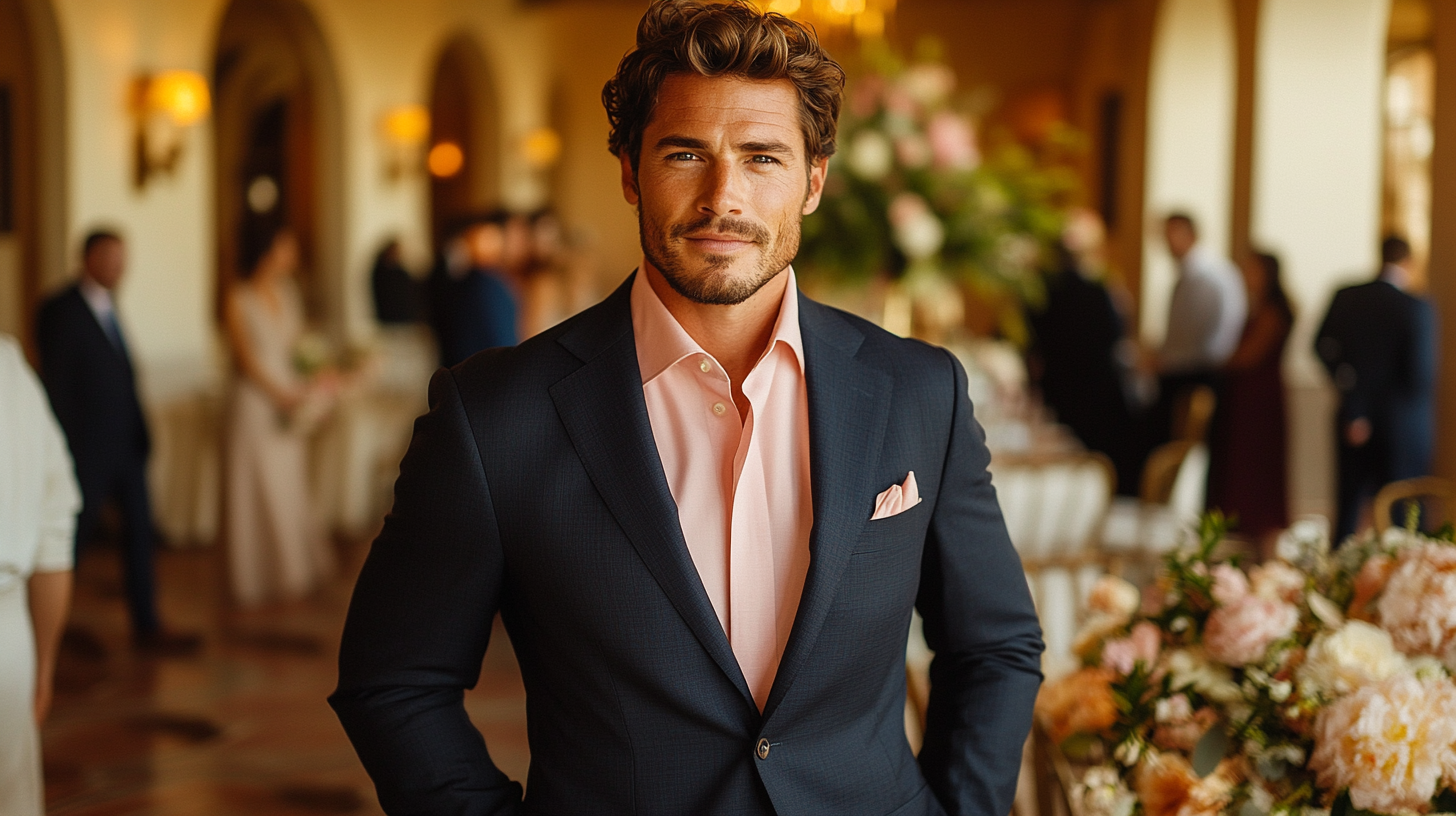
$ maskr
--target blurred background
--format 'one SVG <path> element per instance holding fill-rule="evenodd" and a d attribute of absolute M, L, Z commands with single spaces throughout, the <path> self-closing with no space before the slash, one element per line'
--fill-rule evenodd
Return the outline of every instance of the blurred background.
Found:
<path fill-rule="evenodd" d="M 127 274 L 114 295 L 153 444 L 147 469 L 159 542 L 158 599 L 170 622 L 203 636 L 199 655 L 161 659 L 128 650 L 113 523 L 78 564 L 79 591 L 61 659 L 56 709 L 44 732 L 48 794 L 52 813 L 376 812 L 369 786 L 324 702 L 352 574 L 387 508 L 394 474 L 433 369 L 456 353 L 449 315 L 470 269 L 489 268 L 510 301 L 508 342 L 528 337 L 603 297 L 640 259 L 635 213 L 623 200 L 599 94 L 632 40 L 645 3 L 630 0 L 0 0 L 0 331 L 19 337 L 35 363 L 39 305 L 78 277 L 83 236 L 102 227 L 125 241 Z M 1039 383 L 1052 352 L 1037 333 L 1068 252 L 1115 306 L 1129 405 L 1157 403 L 1137 349 L 1156 349 L 1164 339 L 1178 264 L 1165 245 L 1164 218 L 1177 211 L 1196 220 L 1200 246 L 1240 263 L 1256 250 L 1278 256 L 1293 320 L 1276 361 L 1284 445 L 1262 461 L 1285 492 L 1277 516 L 1336 515 L 1335 389 L 1315 353 L 1315 332 L 1336 288 L 1375 277 L 1385 234 L 1409 240 L 1412 290 L 1456 315 L 1456 7 L 1437 0 L 761 0 L 758 4 L 812 22 L 850 74 L 839 144 L 823 208 L 807 221 L 798 267 L 805 290 L 894 330 L 951 346 L 968 362 L 982 420 L 1003 463 L 1099 445 L 1065 425 Z M 305 379 L 326 370 L 329 395 L 298 430 L 307 447 L 307 502 L 340 566 L 302 597 L 240 604 L 228 588 L 224 526 L 226 406 L 237 357 L 224 320 L 228 295 L 282 229 L 297 241 L 294 277 L 304 325 L 290 362 Z M 504 637 L 497 638 L 470 707 L 503 767 L 520 780 L 526 764 L 523 698 Z M 1456 402 L 1456 330 L 1444 327 L 1436 386 L 1438 407 Z M 1143 451 L 1131 464 L 1109 451 L 1131 501 L 1169 503 L 1146 492 Z M 1433 472 L 1456 478 L 1456 425 L 1438 423 Z M 1183 510 L 1203 510 L 1210 487 L 1206 469 Z"/>

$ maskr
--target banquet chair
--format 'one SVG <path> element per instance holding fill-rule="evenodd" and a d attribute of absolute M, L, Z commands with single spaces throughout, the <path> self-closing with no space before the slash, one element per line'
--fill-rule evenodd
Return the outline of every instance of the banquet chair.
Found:
<path fill-rule="evenodd" d="M 1392 519 L 1392 511 L 1398 504 L 1405 506 L 1414 501 L 1420 501 L 1425 507 L 1426 515 L 1430 517 L 1430 499 L 1439 502 L 1440 514 L 1433 517 L 1435 521 L 1443 523 L 1452 519 L 1452 513 L 1456 508 L 1456 483 L 1439 477 L 1421 477 L 1393 482 L 1384 486 L 1376 495 L 1373 508 L 1373 522 L 1376 532 L 1381 535 L 1392 526 L 1401 522 Z"/>

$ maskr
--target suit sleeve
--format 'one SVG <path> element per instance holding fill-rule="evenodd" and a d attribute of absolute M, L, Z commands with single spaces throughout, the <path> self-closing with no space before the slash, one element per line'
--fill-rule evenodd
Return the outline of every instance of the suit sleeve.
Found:
<path fill-rule="evenodd" d="M 82 375 L 82 355 L 80 347 L 81 328 L 69 324 L 65 312 L 65 301 L 57 299 L 48 303 L 41 309 L 37 322 L 37 348 L 40 366 L 39 374 L 50 402 L 52 410 L 63 431 L 74 447 L 82 407 L 78 378 Z"/>
<path fill-rule="evenodd" d="M 376 787 L 381 805 L 388 814 L 457 814 L 467 816 L 516 813 L 523 790 L 494 766 L 481 735 L 470 722 L 463 705 L 463 692 L 476 684 L 502 587 L 503 559 L 493 507 L 480 456 L 452 372 L 442 369 L 431 379 L 429 412 L 418 420 L 396 484 L 394 504 L 360 574 L 348 614 L 341 647 L 339 687 L 329 699 Z"/>
<path fill-rule="evenodd" d="M 1432 303 L 1424 299 L 1414 299 L 1410 320 L 1410 347 L 1406 355 L 1407 367 L 1404 377 L 1407 394 L 1428 394 L 1435 388 L 1438 371 L 1438 323 Z"/>
<path fill-rule="evenodd" d="M 930 667 L 931 689 L 924 745 L 919 757 L 923 773 L 945 809 L 953 816 L 1003 816 L 1011 811 L 1024 743 L 1031 726 L 1033 705 L 1041 681 L 1040 658 L 1043 648 L 1038 620 L 1019 559 L 1008 536 L 987 468 L 990 458 L 983 432 L 973 416 L 964 369 L 946 352 L 954 372 L 954 412 L 946 461 L 928 533 L 917 606 L 924 619 L 927 643 L 936 654 Z"/>

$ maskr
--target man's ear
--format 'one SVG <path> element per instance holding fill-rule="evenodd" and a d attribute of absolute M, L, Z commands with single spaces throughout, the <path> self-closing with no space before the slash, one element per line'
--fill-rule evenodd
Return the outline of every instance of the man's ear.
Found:
<path fill-rule="evenodd" d="M 640 199 L 640 193 L 638 187 L 636 173 L 633 167 L 630 155 L 624 149 L 620 156 L 621 181 L 624 198 L 631 206 L 638 206 Z"/>
<path fill-rule="evenodd" d="M 809 215 L 817 209 L 821 200 L 826 177 L 829 158 L 825 157 L 815 161 L 811 164 L 808 181 L 808 186 L 806 198 L 802 212 L 803 215 Z"/>

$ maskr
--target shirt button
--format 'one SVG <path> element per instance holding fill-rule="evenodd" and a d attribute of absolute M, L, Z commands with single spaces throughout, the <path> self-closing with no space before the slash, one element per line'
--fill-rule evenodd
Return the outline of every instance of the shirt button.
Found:
<path fill-rule="evenodd" d="M 716 402 L 712 407 L 713 412 L 717 415 L 721 416 L 725 414 L 726 410 L 725 404 L 721 402 Z"/>
<path fill-rule="evenodd" d="M 711 371 L 712 366 L 708 360 L 705 358 L 700 361 L 700 370 L 705 373 Z"/>
<path fill-rule="evenodd" d="M 761 738 L 756 745 L 756 755 L 761 760 L 766 760 L 770 753 L 770 742 L 765 738 Z"/>

